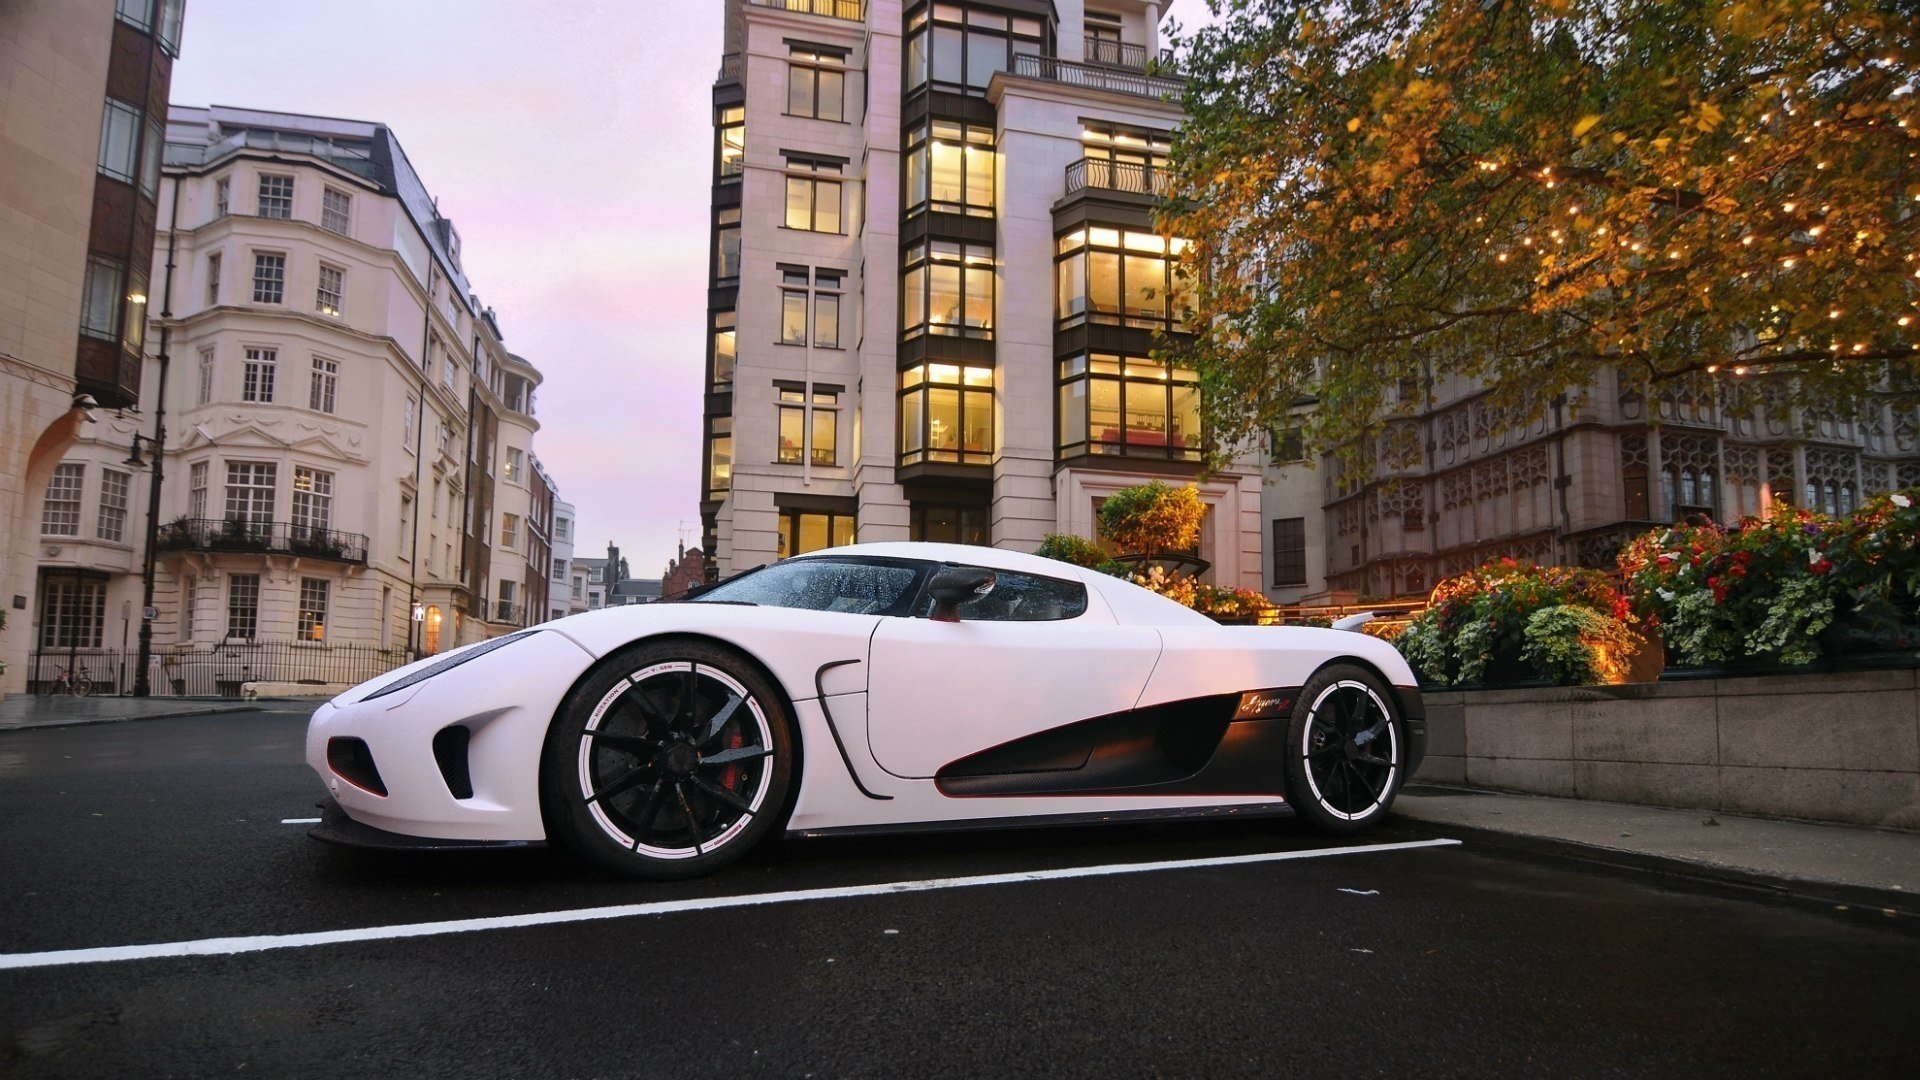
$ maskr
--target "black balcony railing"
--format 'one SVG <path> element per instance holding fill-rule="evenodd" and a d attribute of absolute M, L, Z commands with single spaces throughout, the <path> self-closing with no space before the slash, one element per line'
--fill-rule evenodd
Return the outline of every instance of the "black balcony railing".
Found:
<path fill-rule="evenodd" d="M 368 538 L 364 535 L 284 522 L 264 522 L 233 519 L 181 518 L 160 527 L 157 536 L 157 551 L 248 552 L 312 557 L 366 565 Z"/>
<path fill-rule="evenodd" d="M 772 8 L 857 22 L 864 21 L 865 0 L 747 0 L 753 6 Z"/>
<path fill-rule="evenodd" d="M 723 54 L 718 75 L 716 82 L 722 84 L 739 82 L 742 75 L 742 53 L 735 52 Z"/>
<path fill-rule="evenodd" d="M 1128 68 L 1137 71 L 1145 71 L 1148 57 L 1145 46 L 1135 43 L 1128 43 L 1113 39 L 1088 36 L 1085 40 L 1085 60 L 1090 63 Z"/>
<path fill-rule="evenodd" d="M 516 626 L 524 626 L 526 617 L 526 607 L 509 601 L 494 601 L 487 612 L 492 616 L 490 621 L 510 624 Z"/>
<path fill-rule="evenodd" d="M 1068 85 L 1171 101 L 1179 99 L 1184 92 L 1185 80 L 1175 77 L 1141 74 L 1098 65 L 1027 54 L 1014 55 L 1013 75 L 1041 79 Z"/>
<path fill-rule="evenodd" d="M 1158 197 L 1165 196 L 1168 189 L 1168 175 L 1165 169 L 1142 163 L 1083 157 L 1065 167 L 1065 192 L 1070 194 L 1089 188 L 1118 191 Z"/>

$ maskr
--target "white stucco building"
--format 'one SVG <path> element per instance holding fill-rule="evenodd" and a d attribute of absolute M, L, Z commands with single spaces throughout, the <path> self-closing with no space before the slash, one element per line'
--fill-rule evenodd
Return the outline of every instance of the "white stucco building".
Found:
<path fill-rule="evenodd" d="M 574 540 L 577 527 L 577 511 L 574 504 L 556 498 L 553 508 L 550 579 L 549 583 L 547 619 L 555 619 L 586 610 L 584 589 L 575 587 Z M 536 469 L 545 467 L 536 461 Z"/>
<path fill-rule="evenodd" d="M 163 467 L 154 546 L 154 664 L 171 667 L 183 655 L 220 653 L 221 668 L 271 682 L 291 647 L 353 645 L 399 658 L 501 634 L 545 618 L 551 485 L 531 471 L 535 368 L 505 349 L 495 315 L 475 297 L 460 262 L 460 239 L 384 125 L 243 109 L 173 107 L 168 118 L 151 281 L 155 299 L 140 404 L 143 436 L 156 416 L 165 426 L 162 446 L 145 437 L 134 460 L 131 417 L 105 416 L 61 466 L 145 492 L 157 450 Z M 112 598 L 139 588 L 147 500 L 135 496 L 113 514 L 132 559 L 106 563 L 81 544 L 55 555 L 113 571 L 98 587 Z M 206 692 L 214 687 L 192 686 L 155 666 L 155 692 Z M 97 534 L 83 506 L 81 532 Z"/>
<path fill-rule="evenodd" d="M 1182 330 L 1181 288 L 1168 269 L 1181 241 L 1158 234 L 1150 213 L 1179 111 L 1179 82 L 1159 74 L 1159 23 L 1169 5 L 1138 0 L 865 0 L 728 0 L 721 74 L 714 88 L 715 151 L 702 544 L 719 575 L 853 538 L 950 540 L 1032 550 L 1049 531 L 1092 536 L 1098 502 L 1117 488 L 1150 480 L 1197 481 L 1204 445 L 1195 375 L 1151 360 L 1157 336 Z M 1260 466 L 1249 458 L 1198 483 L 1210 509 L 1200 550 L 1220 584 L 1261 586 Z"/>

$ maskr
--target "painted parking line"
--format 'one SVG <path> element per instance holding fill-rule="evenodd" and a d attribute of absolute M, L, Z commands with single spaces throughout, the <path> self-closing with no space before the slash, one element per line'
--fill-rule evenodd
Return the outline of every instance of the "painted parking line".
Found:
<path fill-rule="evenodd" d="M 315 817 L 311 818 L 293 818 L 281 819 L 281 825 L 319 824 L 323 818 Z"/>
<path fill-rule="evenodd" d="M 280 949 L 434 936 L 799 902 L 844 899 L 988 886 L 1246 865 L 1458 845 L 1457 839 L 1419 841 L 1195 859 L 1101 865 L 840 887 L 701 898 L 490 917 L 289 934 L 197 939 L 185 941 L 0 955 L 0 970 L 58 967 L 175 957 L 228 955 Z"/>

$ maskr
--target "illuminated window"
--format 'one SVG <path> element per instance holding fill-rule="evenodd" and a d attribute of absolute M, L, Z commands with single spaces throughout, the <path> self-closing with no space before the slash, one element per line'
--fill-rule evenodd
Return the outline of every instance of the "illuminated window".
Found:
<path fill-rule="evenodd" d="M 903 336 L 910 338 L 923 334 L 991 339 L 993 334 L 995 295 L 994 249 L 989 245 L 963 244 L 955 241 L 933 240 L 913 245 L 905 253 L 902 298 Z"/>
<path fill-rule="evenodd" d="M 994 140 L 992 126 L 970 125 L 950 121 L 934 120 L 911 129 L 906 136 L 906 189 L 905 205 L 909 213 L 923 209 L 985 217 L 993 216 L 995 201 L 994 173 L 995 169 Z"/>
<path fill-rule="evenodd" d="M 1062 326 L 1088 322 L 1163 330 L 1186 330 L 1192 301 L 1189 286 L 1172 268 L 1189 243 L 1181 239 L 1168 239 L 1149 232 L 1091 225 L 1059 237 L 1057 244 L 1056 275 L 1056 316 Z"/>
<path fill-rule="evenodd" d="M 301 578 L 296 636 L 297 640 L 319 642 L 324 639 L 330 588 L 330 583 L 323 579 Z"/>
<path fill-rule="evenodd" d="M 1198 373 L 1144 357 L 1096 353 L 1078 355 L 1060 360 L 1057 390 L 1058 456 L 1107 455 L 1198 461 L 1203 455 Z"/>
<path fill-rule="evenodd" d="M 713 312 L 712 321 L 712 342 L 711 346 L 712 362 L 712 387 L 717 390 L 730 387 L 733 380 L 737 346 L 736 312 L 730 309 Z"/>
<path fill-rule="evenodd" d="M 728 106 L 716 111 L 717 150 L 716 177 L 722 182 L 738 182 L 744 167 L 744 108 L 740 106 Z"/>
<path fill-rule="evenodd" d="M 827 175 L 838 177 L 842 167 L 836 163 L 789 155 L 787 160 L 786 195 L 784 224 L 786 228 L 837 234 L 841 232 L 842 186 L 840 180 L 821 178 Z"/>
<path fill-rule="evenodd" d="M 776 461 L 782 464 L 798 464 L 807 459 L 814 465 L 831 466 L 837 462 L 837 417 L 838 391 L 817 388 L 812 396 L 812 407 L 809 411 L 805 390 L 796 386 L 779 389 L 778 424 L 779 441 Z M 809 437 L 809 412 L 811 416 L 811 428 Z"/>
<path fill-rule="evenodd" d="M 964 464 L 990 464 L 993 450 L 993 399 L 994 373 L 992 367 L 928 362 L 901 371 L 900 407 L 900 464 L 907 465 L 930 461 Z"/>
<path fill-rule="evenodd" d="M 782 514 L 778 543 L 777 557 L 781 558 L 854 543 L 855 517 L 847 514 L 788 511 Z"/>
<path fill-rule="evenodd" d="M 730 491 L 733 462 L 733 443 L 731 417 L 714 417 L 711 421 L 709 444 L 708 486 L 710 496 Z"/>

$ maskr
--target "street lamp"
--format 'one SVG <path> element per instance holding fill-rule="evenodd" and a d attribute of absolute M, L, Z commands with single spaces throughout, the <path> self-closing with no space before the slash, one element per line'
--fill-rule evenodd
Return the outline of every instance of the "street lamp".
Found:
<path fill-rule="evenodd" d="M 138 637 L 138 654 L 134 676 L 133 697 L 150 697 L 151 689 L 149 671 L 151 657 L 155 583 L 155 562 L 158 528 L 158 517 L 163 471 L 164 422 L 160 410 L 155 411 L 155 434 L 151 437 L 134 433 L 129 456 L 123 463 L 135 469 L 146 467 L 147 462 L 141 458 L 141 445 L 146 443 L 152 454 L 152 468 L 147 513 L 143 575 L 142 629 Z M 165 365 L 163 351 L 160 384 L 163 392 L 165 383 Z"/>

